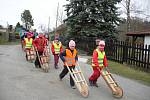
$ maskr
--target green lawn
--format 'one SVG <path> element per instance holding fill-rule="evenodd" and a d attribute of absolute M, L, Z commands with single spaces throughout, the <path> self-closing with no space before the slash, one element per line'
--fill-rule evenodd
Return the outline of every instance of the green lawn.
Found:
<path fill-rule="evenodd" d="M 132 68 L 127 65 L 123 64 L 120 64 L 112 61 L 108 61 L 109 66 L 107 67 L 109 68 L 111 73 L 114 73 L 118 75 L 132 79 L 137 81 L 143 84 L 150 86 L 150 73 L 148 73 L 138 70 Z"/>
<path fill-rule="evenodd" d="M 18 45 L 20 42 L 19 38 L 18 40 L 11 42 L 5 41 L 1 41 L 0 39 L 0 45 Z"/>
<path fill-rule="evenodd" d="M 108 62 L 109 64 L 109 68 L 111 72 L 125 77 L 136 80 L 142 83 L 150 86 L 150 73 L 148 73 L 138 70 L 131 68 L 129 66 L 122 64 L 117 63 L 115 62 L 110 61 Z"/>

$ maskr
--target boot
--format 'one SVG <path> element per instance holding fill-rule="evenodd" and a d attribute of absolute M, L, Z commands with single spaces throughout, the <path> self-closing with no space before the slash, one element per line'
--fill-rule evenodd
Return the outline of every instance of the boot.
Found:
<path fill-rule="evenodd" d="M 72 89 L 76 89 L 76 87 L 75 86 L 71 86 Z"/>
<path fill-rule="evenodd" d="M 55 69 L 58 69 L 58 65 L 55 63 L 54 65 Z"/>
<path fill-rule="evenodd" d="M 93 81 L 89 80 L 89 82 L 90 86 L 94 86 Z"/>
<path fill-rule="evenodd" d="M 60 75 L 59 76 L 59 80 L 62 81 L 62 79 Z"/>
<path fill-rule="evenodd" d="M 39 65 L 35 65 L 35 68 L 39 68 Z"/>
<path fill-rule="evenodd" d="M 55 65 L 55 69 L 58 69 L 58 67 L 59 66 Z"/>
<path fill-rule="evenodd" d="M 93 81 L 93 86 L 98 87 L 99 87 L 97 83 L 97 81 Z"/>

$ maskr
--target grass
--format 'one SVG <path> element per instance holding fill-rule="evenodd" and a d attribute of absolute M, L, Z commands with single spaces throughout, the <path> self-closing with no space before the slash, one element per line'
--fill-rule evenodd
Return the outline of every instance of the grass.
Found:
<path fill-rule="evenodd" d="M 17 40 L 12 42 L 4 41 L 0 41 L 0 45 L 18 45 L 20 42 L 20 40 Z"/>
<path fill-rule="evenodd" d="M 150 86 L 150 73 L 148 73 L 138 70 L 132 68 L 127 65 L 123 64 L 120 64 L 112 61 L 108 61 L 109 66 L 107 67 L 109 68 L 111 73 L 112 73 L 125 77 L 135 80 L 143 84 Z M 91 59 L 90 60 L 91 62 Z"/>
<path fill-rule="evenodd" d="M 0 38 L 0 45 L 3 44 L 7 43 L 8 42 Z"/>

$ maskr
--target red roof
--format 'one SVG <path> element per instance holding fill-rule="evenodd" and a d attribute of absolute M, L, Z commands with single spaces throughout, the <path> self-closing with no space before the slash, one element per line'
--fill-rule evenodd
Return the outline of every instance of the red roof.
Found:
<path fill-rule="evenodd" d="M 125 35 L 130 36 L 141 36 L 150 35 L 150 30 L 144 30 L 146 31 L 141 31 L 133 32 L 129 32 Z"/>

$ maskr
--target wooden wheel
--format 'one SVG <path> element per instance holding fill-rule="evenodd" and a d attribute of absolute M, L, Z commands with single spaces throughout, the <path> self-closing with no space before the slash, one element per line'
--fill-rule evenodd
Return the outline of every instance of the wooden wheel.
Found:
<path fill-rule="evenodd" d="M 76 69 L 70 69 L 66 63 L 66 65 L 68 70 L 70 74 L 73 79 L 78 90 L 83 97 L 88 97 L 89 93 L 88 86 L 84 77 L 79 66 L 78 65 L 78 69 L 74 68 Z"/>
<path fill-rule="evenodd" d="M 40 63 L 44 72 L 48 73 L 49 67 L 49 63 L 46 61 L 48 60 L 45 56 L 41 56 L 41 60 L 40 58 L 41 63 Z"/>
<path fill-rule="evenodd" d="M 48 73 L 48 69 L 44 69 L 44 72 L 47 73 Z"/>
<path fill-rule="evenodd" d="M 83 97 L 88 97 L 89 93 L 88 86 L 85 84 L 81 84 L 81 86 L 80 84 L 81 88 L 80 92 Z"/>
<path fill-rule="evenodd" d="M 113 96 L 116 98 L 122 98 L 123 96 L 123 91 L 121 87 L 117 86 L 115 87 L 116 91 L 117 92 L 113 92 Z"/>
<path fill-rule="evenodd" d="M 48 63 L 46 63 L 42 66 L 44 67 L 43 71 L 44 69 L 44 72 L 48 73 Z"/>

